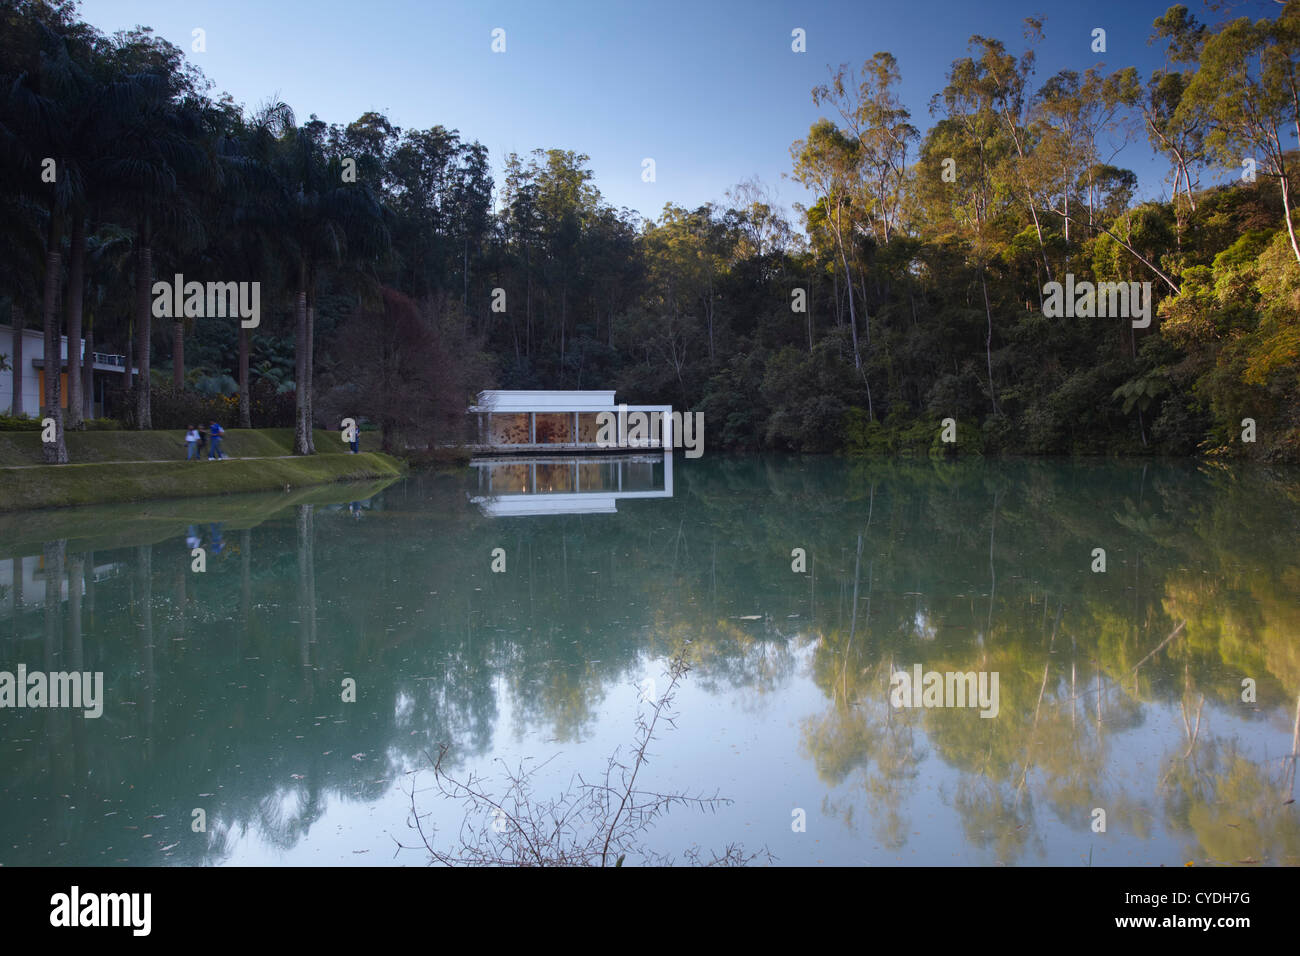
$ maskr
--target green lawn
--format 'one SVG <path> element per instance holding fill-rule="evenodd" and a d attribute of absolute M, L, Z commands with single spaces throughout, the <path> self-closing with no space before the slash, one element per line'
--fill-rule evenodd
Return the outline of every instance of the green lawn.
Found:
<path fill-rule="evenodd" d="M 76 463 L 94 463 L 119 461 L 179 461 L 185 458 L 184 430 L 123 431 L 66 431 L 65 440 L 71 462 Z M 223 444 L 223 452 L 232 458 L 271 457 L 293 454 L 293 428 L 274 429 L 229 429 Z M 41 464 L 41 444 L 39 431 L 0 431 L 0 467 L 34 464 Z M 314 440 L 318 453 L 346 452 L 346 447 L 336 431 L 314 430 Z M 361 432 L 362 451 L 377 451 L 380 446 L 378 432 Z"/>
<path fill-rule="evenodd" d="M 404 464 L 381 453 L 326 453 L 313 456 L 208 462 L 158 461 L 135 463 L 130 461 L 86 463 L 30 468 L 14 467 L 0 468 L 0 512 L 76 505 L 292 489 L 329 482 L 393 478 L 404 474 Z M 244 433 L 239 437 L 252 438 L 285 454 L 272 436 Z M 106 437 L 123 433 L 98 433 Z M 329 448 L 318 439 L 316 446 Z M 165 433 L 143 433 L 150 437 Z"/>

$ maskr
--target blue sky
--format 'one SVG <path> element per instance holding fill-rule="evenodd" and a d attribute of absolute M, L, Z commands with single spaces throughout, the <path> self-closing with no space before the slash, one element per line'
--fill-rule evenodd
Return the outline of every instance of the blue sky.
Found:
<path fill-rule="evenodd" d="M 367 110 L 381 110 L 402 128 L 444 125 L 486 145 L 498 180 L 505 154 L 554 147 L 586 153 L 605 200 L 655 218 L 667 201 L 690 207 L 722 198 L 727 187 L 756 175 L 787 205 L 809 199 L 799 185 L 781 175 L 790 171 L 789 148 L 825 110 L 814 107 L 809 91 L 842 61 L 856 65 L 883 49 L 900 61 L 903 99 L 922 130 L 930 124 L 929 98 L 943 87 L 946 71 L 976 33 L 1000 38 L 1015 52 L 1022 48 L 1022 19 L 1029 15 L 1045 15 L 1045 40 L 1038 47 L 1037 83 L 1061 68 L 1138 66 L 1144 73 L 1164 60 L 1161 48 L 1147 45 L 1151 22 L 1170 5 L 1168 0 L 1127 0 L 1081 3 L 1052 0 L 967 0 L 751 2 L 512 0 L 367 0 L 359 3 L 340 0 L 85 0 L 81 16 L 107 32 L 143 23 L 189 52 L 194 27 L 205 29 L 207 52 L 189 54 L 216 86 L 251 108 L 273 97 L 285 100 L 304 121 L 312 112 L 329 122 L 348 122 Z M 1167 195 L 1165 163 L 1152 155 L 1143 136 L 1114 161 L 1138 172 L 1142 196 Z M 1260 0 L 1238 3 L 1232 14 L 1259 17 L 1273 6 Z M 1093 27 L 1107 30 L 1107 53 L 1095 55 L 1090 49 Z M 806 30 L 807 53 L 791 52 L 791 30 Z M 491 52 L 491 30 L 506 30 L 506 52 Z M 656 182 L 641 182 L 642 159 L 656 160 Z M 1197 0 L 1187 4 L 1202 21 L 1219 21 Z"/>

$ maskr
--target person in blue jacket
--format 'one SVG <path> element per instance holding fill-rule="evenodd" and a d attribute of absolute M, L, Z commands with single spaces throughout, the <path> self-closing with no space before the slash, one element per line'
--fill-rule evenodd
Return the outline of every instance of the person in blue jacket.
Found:
<path fill-rule="evenodd" d="M 209 449 L 208 460 L 215 459 L 220 460 L 226 457 L 222 451 L 221 447 L 224 436 L 224 430 L 218 422 L 215 421 L 211 423 L 209 431 L 210 446 Z"/>

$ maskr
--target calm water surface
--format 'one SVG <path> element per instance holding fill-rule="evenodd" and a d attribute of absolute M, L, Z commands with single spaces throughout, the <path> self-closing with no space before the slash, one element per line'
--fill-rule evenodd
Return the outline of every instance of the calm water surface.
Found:
<path fill-rule="evenodd" d="M 412 797 L 447 849 L 465 812 L 432 792 L 427 755 L 447 743 L 452 772 L 499 779 L 502 765 L 551 759 L 534 782 L 543 795 L 603 771 L 610 753 L 631 741 L 645 689 L 665 687 L 665 663 L 686 645 L 693 665 L 675 700 L 676 728 L 659 735 L 639 783 L 658 792 L 718 793 L 734 801 L 709 815 L 678 807 L 647 834 L 647 848 L 679 859 L 690 847 L 768 849 L 780 864 L 1300 864 L 1300 821 L 1292 760 L 1300 681 L 1300 474 L 1165 463 L 900 463 L 679 457 L 669 479 L 660 462 L 505 464 L 389 485 L 0 517 L 0 669 L 103 671 L 104 716 L 91 720 L 72 710 L 0 709 L 0 864 L 424 864 L 410 825 Z M 983 719 L 975 708 L 891 708 L 890 674 L 920 664 L 925 671 L 998 672 L 999 714 Z M 206 571 L 193 571 L 192 547 L 205 549 Z M 192 832 L 194 809 L 206 811 L 207 832 Z M 356 703 L 342 701 L 345 679 L 356 680 Z M 1106 572 L 1093 572 L 1095 548 L 1105 549 Z M 807 570 L 791 570 L 801 547 Z"/>

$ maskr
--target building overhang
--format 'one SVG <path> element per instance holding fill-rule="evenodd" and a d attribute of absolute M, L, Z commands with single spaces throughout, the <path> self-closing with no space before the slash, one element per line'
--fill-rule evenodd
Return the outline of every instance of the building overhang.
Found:
<path fill-rule="evenodd" d="M 468 410 L 473 413 L 568 412 L 593 412 L 616 409 L 615 391 L 591 390 L 487 390 L 479 393 L 477 403 Z"/>

